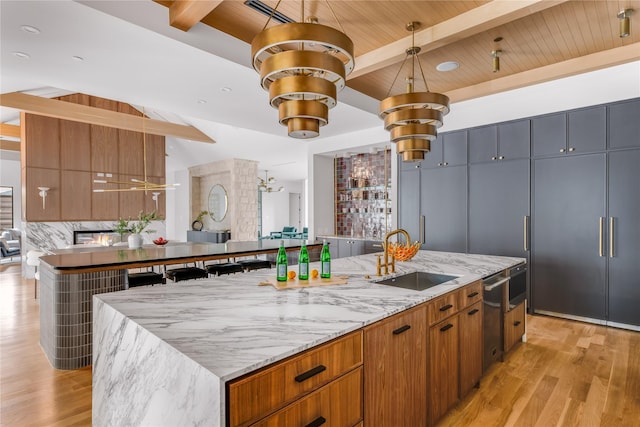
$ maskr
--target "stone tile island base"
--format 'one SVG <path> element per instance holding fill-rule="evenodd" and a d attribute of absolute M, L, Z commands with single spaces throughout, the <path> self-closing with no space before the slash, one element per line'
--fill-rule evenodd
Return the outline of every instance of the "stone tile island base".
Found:
<path fill-rule="evenodd" d="M 100 300 L 95 299 L 93 309 L 95 324 L 101 327 L 93 332 L 94 345 L 101 352 L 94 352 L 92 373 L 93 379 L 93 425 L 170 426 L 222 426 L 224 402 L 224 383 L 212 373 L 155 335 L 147 333 L 143 328 Z M 96 387 L 96 384 L 109 384 L 109 387 Z"/>
<path fill-rule="evenodd" d="M 54 368 L 64 370 L 78 369 L 91 364 L 92 350 L 92 295 L 125 290 L 125 270 L 117 270 L 71 274 L 55 274 L 53 269 L 47 263 L 40 263 L 40 343 L 49 361 Z"/>

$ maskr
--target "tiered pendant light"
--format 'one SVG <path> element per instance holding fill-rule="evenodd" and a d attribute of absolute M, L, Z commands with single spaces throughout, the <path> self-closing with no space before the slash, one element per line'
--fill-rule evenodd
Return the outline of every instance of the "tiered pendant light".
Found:
<path fill-rule="evenodd" d="M 384 121 L 385 130 L 391 131 L 391 141 L 397 144 L 397 152 L 402 154 L 403 161 L 419 161 L 424 159 L 424 154 L 430 151 L 430 143 L 437 138 L 437 130 L 443 123 L 443 116 L 449 113 L 449 98 L 445 95 L 429 91 L 422 67 L 417 56 L 420 51 L 420 47 L 415 46 L 415 31 L 419 26 L 420 22 L 412 22 L 406 25 L 406 29 L 412 32 L 412 47 L 406 50 L 406 56 L 390 88 L 390 92 L 407 59 L 411 57 L 411 67 L 410 74 L 407 80 L 406 93 L 388 97 L 381 101 L 379 108 L 379 115 Z M 414 72 L 417 61 L 427 92 L 414 92 L 415 86 Z"/>
<path fill-rule="evenodd" d="M 262 31 L 252 40 L 252 61 L 254 69 L 259 72 L 262 87 L 269 92 L 270 105 L 279 110 L 279 123 L 288 126 L 288 136 L 303 139 L 319 136 L 319 127 L 328 124 L 328 110 L 337 104 L 337 92 L 344 88 L 346 77 L 354 68 L 353 43 L 344 33 L 333 28 L 317 23 L 317 19 L 312 17 L 306 22 L 280 24 L 266 29 L 270 17 Z M 301 11 L 302 21 L 304 21 L 304 1 L 302 1 Z M 279 6 L 280 0 L 274 10 Z"/>

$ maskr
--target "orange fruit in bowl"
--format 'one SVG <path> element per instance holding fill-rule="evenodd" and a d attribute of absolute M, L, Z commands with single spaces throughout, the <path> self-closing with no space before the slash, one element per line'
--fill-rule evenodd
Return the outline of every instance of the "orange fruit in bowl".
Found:
<path fill-rule="evenodd" d="M 319 275 L 319 273 L 317 269 L 312 269 L 311 272 L 311 278 L 316 279 Z"/>
<path fill-rule="evenodd" d="M 296 275 L 296 272 L 292 270 L 288 271 L 288 278 L 291 280 L 295 279 Z"/>

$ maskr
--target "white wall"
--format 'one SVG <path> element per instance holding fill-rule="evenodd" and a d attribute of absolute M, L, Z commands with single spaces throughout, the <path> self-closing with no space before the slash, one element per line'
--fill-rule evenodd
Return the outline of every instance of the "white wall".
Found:
<path fill-rule="evenodd" d="M 19 152 L 0 150 L 0 186 L 6 186 L 13 187 L 13 216 L 14 228 L 21 228 L 21 205 L 22 201 L 21 184 L 20 156 Z"/>

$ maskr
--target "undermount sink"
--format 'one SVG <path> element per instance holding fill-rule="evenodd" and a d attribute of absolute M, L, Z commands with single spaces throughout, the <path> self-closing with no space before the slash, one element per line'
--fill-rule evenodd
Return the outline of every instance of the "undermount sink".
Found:
<path fill-rule="evenodd" d="M 448 275 L 424 272 L 414 272 L 375 282 L 375 283 L 385 285 L 420 291 L 436 286 L 443 283 L 457 278 L 457 276 L 452 276 Z"/>

